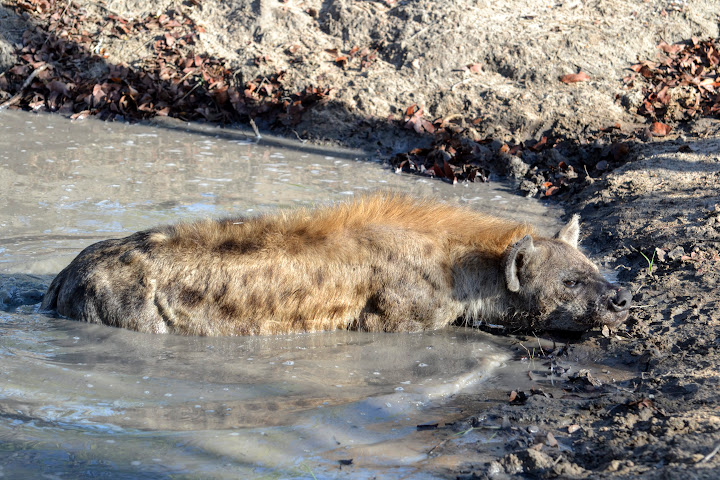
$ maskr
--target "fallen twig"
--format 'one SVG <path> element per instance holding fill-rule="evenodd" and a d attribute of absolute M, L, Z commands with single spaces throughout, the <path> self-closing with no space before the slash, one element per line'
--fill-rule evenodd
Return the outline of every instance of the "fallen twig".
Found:
<path fill-rule="evenodd" d="M 698 462 L 700 463 L 705 463 L 709 461 L 719 452 L 720 452 L 720 443 L 718 443 L 714 449 L 706 456 L 703 459 Z"/>
<path fill-rule="evenodd" d="M 255 134 L 256 139 L 258 140 L 262 139 L 262 137 L 256 124 L 255 123 L 253 118 L 251 117 L 250 117 L 249 121 L 252 128 Z"/>
<path fill-rule="evenodd" d="M 37 68 L 30 74 L 16 94 L 8 100 L 1 104 L 0 105 L 0 110 L 3 110 L 16 103 L 22 98 L 24 90 L 29 86 L 37 75 L 49 67 L 50 66 L 46 63 Z"/>

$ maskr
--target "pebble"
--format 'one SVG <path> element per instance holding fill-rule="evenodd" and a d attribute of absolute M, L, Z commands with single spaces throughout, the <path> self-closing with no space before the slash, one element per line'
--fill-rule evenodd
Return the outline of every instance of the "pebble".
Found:
<path fill-rule="evenodd" d="M 685 252 L 682 246 L 678 246 L 668 253 L 668 257 L 672 260 L 676 260 L 680 259 L 684 254 L 685 256 Z"/>

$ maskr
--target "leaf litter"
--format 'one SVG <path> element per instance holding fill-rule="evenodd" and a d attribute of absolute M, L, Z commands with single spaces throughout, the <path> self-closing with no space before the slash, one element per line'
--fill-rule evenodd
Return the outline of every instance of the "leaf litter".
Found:
<path fill-rule="evenodd" d="M 307 110 L 327 99 L 331 89 L 312 86 L 293 92 L 287 90 L 283 83 L 285 70 L 246 81 L 227 68 L 223 59 L 195 51 L 198 34 L 205 30 L 183 13 L 173 10 L 137 19 L 126 19 L 114 14 L 95 16 L 76 3 L 53 0 L 24 0 L 17 3 L 19 9 L 34 17 L 35 24 L 24 32 L 17 62 L 0 79 L 0 89 L 13 96 L 2 107 L 8 107 L 57 112 L 77 118 L 93 115 L 110 120 L 117 119 L 136 120 L 159 116 L 171 116 L 179 119 L 229 123 L 259 118 L 271 125 L 294 126 Z M 106 63 L 104 51 L 95 41 L 99 32 L 87 31 L 91 24 L 107 35 L 122 38 L 149 32 L 155 37 L 152 46 L 154 56 L 145 59 L 140 68 Z M 44 69 L 26 86 L 23 81 L 40 68 Z"/>
<path fill-rule="evenodd" d="M 518 179 L 520 189 L 528 196 L 545 197 L 569 197 L 604 174 L 628 160 L 632 143 L 640 144 L 653 137 L 666 137 L 679 129 L 683 123 L 701 116 L 720 117 L 720 42 L 716 39 L 700 40 L 693 38 L 686 42 L 670 45 L 663 41 L 658 44 L 658 60 L 641 62 L 628 67 L 633 73 L 622 80 L 628 89 L 640 84 L 644 98 L 636 113 L 648 118 L 646 126 L 623 126 L 618 123 L 594 132 L 588 130 L 584 143 L 559 136 L 526 141 L 514 145 L 502 144 L 491 138 L 478 138 L 473 129 L 482 119 L 453 118 L 450 122 L 444 119 L 426 120 L 423 109 L 414 104 L 407 110 L 403 121 L 405 127 L 420 133 L 434 134 L 431 145 L 395 155 L 390 161 L 396 170 L 441 178 L 454 183 L 458 181 L 488 181 L 493 173 Z M 560 82 L 570 84 L 590 81 L 591 76 L 581 71 L 559 77 Z"/>
<path fill-rule="evenodd" d="M 692 36 L 688 41 L 671 45 L 662 40 L 657 46 L 658 51 L 656 61 L 644 61 L 633 65 L 629 68 L 634 72 L 623 79 L 626 86 L 633 87 L 636 82 L 640 84 L 644 98 L 636 112 L 655 121 L 653 131 L 658 120 L 673 121 L 686 121 L 701 116 L 720 116 L 720 39 L 709 39 L 702 41 Z"/>

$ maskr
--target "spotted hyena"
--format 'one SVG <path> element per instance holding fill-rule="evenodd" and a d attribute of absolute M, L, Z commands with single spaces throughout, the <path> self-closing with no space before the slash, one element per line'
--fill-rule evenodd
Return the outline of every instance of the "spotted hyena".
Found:
<path fill-rule="evenodd" d="M 342 329 L 397 332 L 440 328 L 461 319 L 469 323 L 484 322 L 516 329 L 579 331 L 602 325 L 615 326 L 626 320 L 631 294 L 608 283 L 577 246 L 580 227 L 576 216 L 553 239 L 537 235 L 531 226 L 489 216 L 467 209 L 401 195 L 376 194 L 343 204 L 312 210 L 303 209 L 264 216 L 176 224 L 139 232 L 125 238 L 102 241 L 86 248 L 55 278 L 43 299 L 42 308 L 73 319 L 149 332 L 194 335 L 250 335 Z"/>

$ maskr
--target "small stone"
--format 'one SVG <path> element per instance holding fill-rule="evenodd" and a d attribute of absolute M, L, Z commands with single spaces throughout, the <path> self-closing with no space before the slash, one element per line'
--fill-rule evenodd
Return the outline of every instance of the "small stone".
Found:
<path fill-rule="evenodd" d="M 526 179 L 521 182 L 519 189 L 525 193 L 527 197 L 532 197 L 536 195 L 539 189 L 537 185 L 533 182 Z"/>
<path fill-rule="evenodd" d="M 569 434 L 571 434 L 579 430 L 580 430 L 581 427 L 580 426 L 576 424 L 571 424 L 573 425 L 569 425 L 567 429 Z"/>
<path fill-rule="evenodd" d="M 553 467 L 554 461 L 549 455 L 543 452 L 531 449 L 528 449 L 518 454 L 519 459 L 522 461 L 523 469 L 526 473 L 536 473 Z"/>
<path fill-rule="evenodd" d="M 677 246 L 667 254 L 668 258 L 673 261 L 681 259 L 685 254 L 684 248 L 681 246 Z"/>
<path fill-rule="evenodd" d="M 503 458 L 500 462 L 504 469 L 506 473 L 511 475 L 523 472 L 523 467 L 522 463 L 518 457 L 514 454 L 509 454 Z"/>
<path fill-rule="evenodd" d="M 504 472 L 503 466 L 497 461 L 492 461 L 489 465 L 486 472 L 488 476 L 493 477 L 493 476 L 497 476 Z"/>
<path fill-rule="evenodd" d="M 511 427 L 511 424 L 508 416 L 506 415 L 504 415 L 502 421 L 502 427 L 503 429 L 507 429 Z"/>
<path fill-rule="evenodd" d="M 535 426 L 536 425 L 532 425 L 527 427 L 527 431 L 532 434 L 535 434 L 539 432 L 539 427 Z"/>
<path fill-rule="evenodd" d="M 601 161 L 597 163 L 595 168 L 599 171 L 603 171 L 607 170 L 608 166 L 608 162 L 604 160 L 601 160 Z"/>

